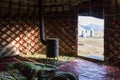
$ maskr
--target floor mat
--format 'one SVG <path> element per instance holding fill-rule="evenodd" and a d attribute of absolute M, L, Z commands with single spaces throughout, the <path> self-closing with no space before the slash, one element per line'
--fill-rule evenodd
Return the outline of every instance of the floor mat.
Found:
<path fill-rule="evenodd" d="M 75 60 L 73 61 L 69 61 L 71 62 L 62 65 L 58 67 L 61 71 L 62 70 L 70 72 L 76 75 L 79 80 L 120 80 L 120 75 L 119 77 L 120 73 L 120 69 L 116 67 L 106 66 L 107 65 L 97 64 L 89 61 L 83 60 Z"/>

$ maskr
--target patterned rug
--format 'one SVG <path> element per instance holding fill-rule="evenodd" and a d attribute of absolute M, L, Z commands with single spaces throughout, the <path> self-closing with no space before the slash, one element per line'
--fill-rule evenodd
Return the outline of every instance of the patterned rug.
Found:
<path fill-rule="evenodd" d="M 62 65 L 58 67 L 61 71 L 62 70 L 70 72 L 74 74 L 75 74 L 78 79 L 79 80 L 120 80 L 120 75 L 119 77 L 120 73 L 120 69 L 116 67 L 113 67 L 101 64 L 96 64 L 96 63 L 84 60 L 75 60 L 73 61 L 69 61 L 71 62 Z"/>

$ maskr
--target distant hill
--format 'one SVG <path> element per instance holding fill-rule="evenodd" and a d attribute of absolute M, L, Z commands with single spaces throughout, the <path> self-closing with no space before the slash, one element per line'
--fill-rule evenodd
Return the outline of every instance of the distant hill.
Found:
<path fill-rule="evenodd" d="M 91 24 L 86 27 L 91 27 L 96 31 L 98 31 L 103 32 L 104 30 L 104 26 L 103 25 Z"/>
<path fill-rule="evenodd" d="M 81 25 L 83 28 L 88 29 L 93 28 L 95 30 L 93 31 L 103 32 L 104 30 L 104 26 L 95 24 L 90 24 L 85 26 Z"/>

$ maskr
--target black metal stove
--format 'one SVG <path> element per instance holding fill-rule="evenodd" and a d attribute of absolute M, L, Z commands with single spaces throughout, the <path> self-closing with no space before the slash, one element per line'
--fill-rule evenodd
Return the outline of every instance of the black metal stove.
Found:
<path fill-rule="evenodd" d="M 54 58 L 55 59 L 56 57 L 58 62 L 59 50 L 59 40 L 56 38 L 50 38 L 48 39 L 47 39 L 46 43 L 47 47 L 46 45 L 47 49 L 46 57 L 49 58 Z"/>

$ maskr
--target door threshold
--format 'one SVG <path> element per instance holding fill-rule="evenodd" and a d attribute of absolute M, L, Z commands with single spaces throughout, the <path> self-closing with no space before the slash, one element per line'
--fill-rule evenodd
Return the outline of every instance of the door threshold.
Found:
<path fill-rule="evenodd" d="M 99 60 L 97 56 L 95 59 L 95 56 L 86 57 L 82 56 L 77 56 L 82 59 L 83 59 L 94 62 L 100 63 L 104 63 L 104 59 L 99 58 Z"/>

